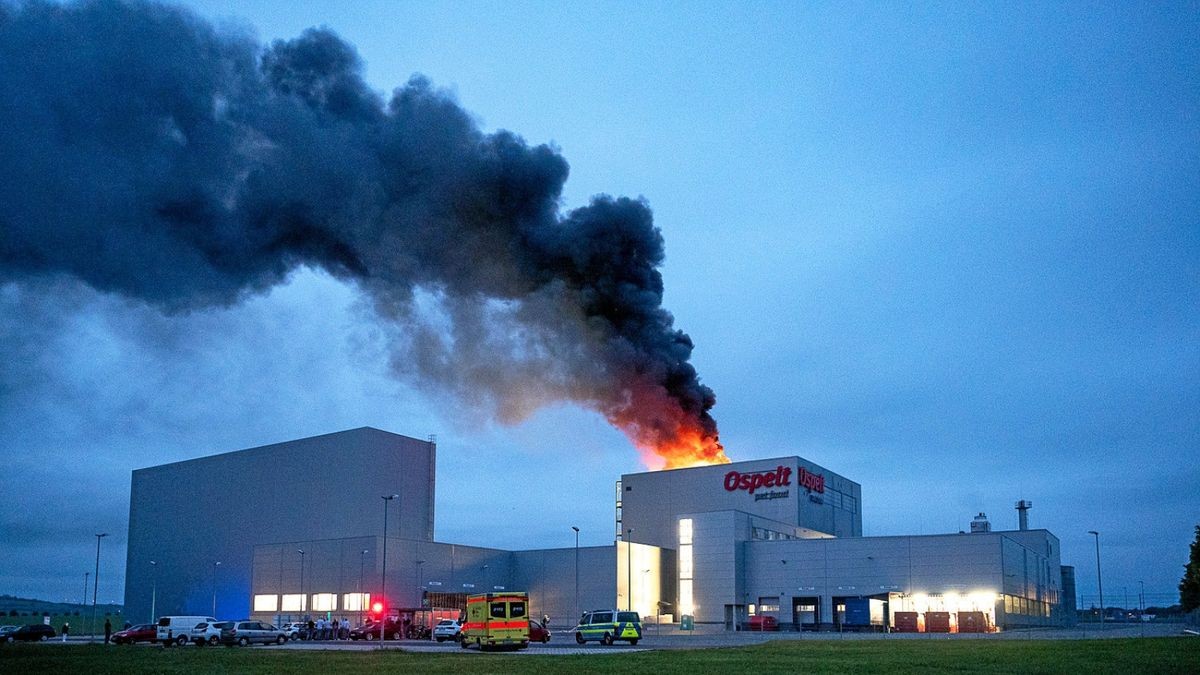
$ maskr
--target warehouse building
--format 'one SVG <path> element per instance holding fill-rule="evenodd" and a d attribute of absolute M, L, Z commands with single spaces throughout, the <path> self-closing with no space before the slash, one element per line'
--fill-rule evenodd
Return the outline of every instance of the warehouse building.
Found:
<path fill-rule="evenodd" d="M 784 629 L 973 630 L 1061 624 L 1073 617 L 1073 574 L 1060 564 L 1058 539 L 1046 530 L 993 531 L 979 518 L 968 533 L 914 536 L 862 537 L 861 485 L 804 459 L 792 457 L 623 475 L 617 484 L 612 546 L 507 551 L 434 540 L 436 445 L 432 442 L 364 428 L 134 471 L 125 603 L 129 616 L 208 613 L 282 621 L 317 615 L 360 620 L 369 606 L 381 600 L 391 610 L 459 605 L 466 593 L 502 590 L 529 591 L 533 616 L 549 615 L 558 629 L 588 608 L 630 607 L 650 619 L 737 630 L 766 622 Z M 387 496 L 391 518 L 383 541 L 381 496 Z"/>

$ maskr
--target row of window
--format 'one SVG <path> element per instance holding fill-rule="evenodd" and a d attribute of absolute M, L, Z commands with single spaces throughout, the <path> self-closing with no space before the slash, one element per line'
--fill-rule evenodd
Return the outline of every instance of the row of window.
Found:
<path fill-rule="evenodd" d="M 1051 603 L 1034 600 L 1018 596 L 1004 594 L 1004 606 L 1006 614 L 1013 615 L 1018 615 L 1035 616 L 1048 618 L 1051 614 Z"/>
<path fill-rule="evenodd" d="M 679 519 L 679 540 L 680 544 L 678 553 L 679 575 L 679 608 L 680 614 L 689 615 L 694 614 L 693 577 L 694 570 L 693 563 L 693 519 Z"/>
<path fill-rule="evenodd" d="M 255 594 L 253 601 L 254 612 L 299 612 L 308 611 L 310 607 L 309 598 L 311 596 L 311 609 L 316 612 L 333 611 L 341 610 L 358 612 L 365 611 L 370 605 L 370 593 L 348 593 L 341 596 L 341 607 L 338 607 L 338 595 L 333 593 L 315 593 L 310 596 L 303 594 Z"/>
<path fill-rule="evenodd" d="M 793 535 L 775 531 L 759 527 L 752 527 L 752 539 L 759 540 L 791 540 L 800 538 Z"/>
<path fill-rule="evenodd" d="M 853 512 L 857 512 L 857 499 L 853 496 L 841 493 L 835 490 L 827 490 L 822 497 L 824 502 L 829 504 L 835 507 L 844 509 Z"/>

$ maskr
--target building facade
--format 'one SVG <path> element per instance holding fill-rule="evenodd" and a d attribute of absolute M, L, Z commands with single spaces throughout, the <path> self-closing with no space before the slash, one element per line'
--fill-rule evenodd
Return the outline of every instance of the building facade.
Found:
<path fill-rule="evenodd" d="M 609 607 L 630 608 L 653 621 L 678 622 L 685 614 L 697 624 L 736 631 L 767 617 L 785 629 L 837 630 L 861 624 L 857 608 L 870 607 L 869 629 L 898 630 L 908 617 L 962 617 L 989 629 L 1069 623 L 1073 571 L 1061 565 L 1058 539 L 1044 529 L 993 532 L 979 518 L 968 534 L 862 537 L 861 485 L 800 457 L 791 457 L 623 475 L 617 484 L 613 546 L 508 551 L 434 540 L 435 444 L 365 428 L 134 471 L 131 499 L 126 605 L 130 617 L 173 614 L 207 614 L 284 621 L 316 616 L 358 620 L 375 601 L 391 610 L 458 604 L 466 594 L 502 590 L 528 591 L 532 616 L 550 615 L 554 628 L 570 627 L 581 611 Z M 392 494 L 388 526 L 384 542 L 381 497 Z"/>

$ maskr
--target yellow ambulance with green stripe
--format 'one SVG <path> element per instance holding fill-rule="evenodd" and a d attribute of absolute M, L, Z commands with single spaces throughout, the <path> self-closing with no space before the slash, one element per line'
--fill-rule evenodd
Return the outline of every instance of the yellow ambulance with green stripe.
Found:
<path fill-rule="evenodd" d="M 597 641 L 605 645 L 611 645 L 616 641 L 626 641 L 635 646 L 642 637 L 642 626 L 638 613 L 634 611 L 606 610 L 596 610 L 582 614 L 578 625 L 573 630 L 577 644 L 583 644 L 589 641 Z"/>

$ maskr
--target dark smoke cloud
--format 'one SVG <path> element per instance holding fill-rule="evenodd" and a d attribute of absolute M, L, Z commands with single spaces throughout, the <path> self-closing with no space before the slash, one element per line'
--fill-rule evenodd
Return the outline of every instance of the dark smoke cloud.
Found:
<path fill-rule="evenodd" d="M 486 134 L 451 97 L 417 76 L 386 98 L 366 86 L 356 50 L 327 29 L 311 29 L 298 38 L 263 46 L 248 35 L 220 30 L 180 8 L 142 2 L 94 1 L 62 5 L 37 2 L 0 5 L 0 281 L 21 283 L 60 275 L 173 312 L 232 304 L 284 282 L 300 266 L 322 269 L 361 288 L 395 344 L 394 370 L 509 422 L 549 403 L 567 399 L 599 410 L 644 449 L 663 449 L 687 438 L 697 459 L 723 459 L 710 409 L 715 399 L 689 363 L 693 344 L 661 306 L 663 240 L 644 201 L 602 196 L 564 215 L 559 202 L 569 165 L 553 147 L 529 145 L 509 131 Z"/>

